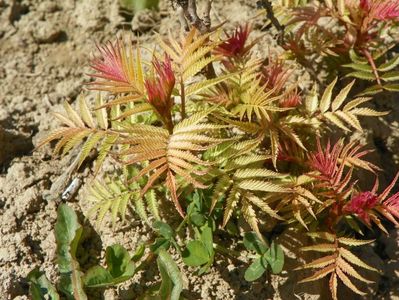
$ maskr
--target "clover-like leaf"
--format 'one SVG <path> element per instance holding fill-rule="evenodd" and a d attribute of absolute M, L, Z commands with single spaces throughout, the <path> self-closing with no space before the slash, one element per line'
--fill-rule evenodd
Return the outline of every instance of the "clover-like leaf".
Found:
<path fill-rule="evenodd" d="M 258 279 L 263 275 L 267 268 L 267 260 L 262 257 L 257 257 L 259 258 L 255 259 L 253 263 L 249 266 L 245 272 L 244 277 L 246 281 L 253 281 Z"/>
<path fill-rule="evenodd" d="M 173 237 L 174 233 L 173 229 L 167 224 L 161 221 L 155 221 L 153 224 L 154 229 L 159 232 L 160 235 L 166 239 L 170 239 Z"/>
<path fill-rule="evenodd" d="M 183 261 L 186 265 L 191 266 L 200 266 L 208 262 L 210 258 L 210 255 L 206 246 L 204 243 L 198 240 L 194 240 L 187 243 L 186 249 L 182 252 L 183 257 Z"/>
<path fill-rule="evenodd" d="M 267 245 L 263 241 L 259 239 L 258 235 L 254 232 L 246 232 L 244 235 L 244 239 L 243 243 L 247 250 L 252 251 L 254 251 L 260 255 L 264 254 L 267 250 L 268 249 Z"/>
<path fill-rule="evenodd" d="M 282 271 L 284 264 L 284 253 L 280 245 L 276 244 L 273 240 L 270 247 L 264 255 L 265 258 L 269 264 L 271 268 L 273 273 L 276 274 L 280 273 Z"/>
<path fill-rule="evenodd" d="M 81 300 L 86 300 L 87 297 L 83 289 L 82 276 L 83 274 L 80 270 L 78 261 L 76 259 L 76 253 L 83 230 L 82 226 L 79 223 L 76 213 L 66 204 L 61 204 L 58 209 L 57 216 L 57 222 L 55 226 L 55 233 L 57 245 L 57 259 L 60 275 L 60 282 L 59 287 L 68 299 Z"/>
<path fill-rule="evenodd" d="M 106 269 L 101 266 L 94 266 L 88 270 L 84 277 L 84 282 L 87 287 L 103 287 L 120 283 L 129 279 L 135 274 L 135 266 L 127 250 L 120 245 L 116 244 L 111 246 L 107 247 L 106 252 L 106 259 L 107 267 Z"/>
<path fill-rule="evenodd" d="M 59 300 L 60 298 L 55 287 L 53 285 L 47 278 L 45 274 L 38 269 L 40 268 L 35 268 L 28 274 L 27 278 L 30 283 L 30 287 L 29 292 L 32 300 L 40 300 L 44 299 L 53 300 Z"/>
<path fill-rule="evenodd" d="M 158 267 L 159 268 L 162 280 L 161 286 L 159 290 L 159 295 L 161 300 L 162 299 L 179 300 L 181 292 L 183 288 L 183 278 L 181 273 L 177 265 L 173 259 L 168 252 L 167 253 L 164 249 L 160 249 L 157 261 Z"/>

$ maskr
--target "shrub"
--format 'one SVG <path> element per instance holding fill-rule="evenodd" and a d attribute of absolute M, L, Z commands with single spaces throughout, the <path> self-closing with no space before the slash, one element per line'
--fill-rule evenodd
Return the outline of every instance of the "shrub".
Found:
<path fill-rule="evenodd" d="M 93 181 L 88 198 L 95 202 L 92 211 L 100 225 L 108 211 L 114 224 L 120 219 L 124 221 L 128 206 L 132 205 L 138 216 L 155 230 L 157 237 L 149 249 L 156 255 L 174 247 L 186 265 L 198 267 L 199 274 L 207 271 L 213 262 L 215 253 L 237 257 L 249 263 L 241 247 L 238 253 L 215 242 L 215 231 L 220 228 L 232 240 L 241 239 L 236 230 L 235 220 L 243 218 L 253 232 L 245 234 L 243 241 L 248 251 L 255 251 L 254 259 L 245 274 L 247 280 L 256 280 L 268 269 L 279 274 L 283 265 L 282 249 L 275 240 L 265 237 L 264 224 L 283 224 L 311 237 L 310 243 L 301 250 L 328 253 L 298 268 L 315 270 L 300 282 L 314 281 L 329 276 L 331 295 L 337 299 L 337 286 L 344 285 L 357 294 L 366 295 L 353 281 L 371 282 L 358 269 L 380 272 L 357 257 L 351 249 L 374 243 L 361 237 L 373 227 L 387 233 L 385 219 L 398 226 L 399 212 L 399 193 L 389 195 L 398 179 L 399 173 L 388 187 L 379 192 L 378 179 L 370 190 L 361 190 L 357 184 L 356 170 L 363 170 L 375 177 L 380 169 L 365 158 L 370 151 L 358 143 L 344 138 L 331 142 L 330 130 L 342 130 L 341 135 L 355 131 L 362 131 L 361 118 L 387 115 L 366 106 L 371 98 L 357 95 L 356 81 L 347 81 L 346 76 L 376 81 L 377 89 L 396 90 L 383 84 L 389 76 L 380 73 L 394 69 L 399 60 L 390 58 L 379 33 L 380 27 L 397 24 L 398 8 L 393 1 L 359 1 L 340 1 L 281 8 L 294 11 L 294 18 L 286 22 L 284 46 L 300 62 L 308 66 L 308 56 L 320 55 L 322 59 L 316 68 L 325 68 L 334 60 L 338 70 L 321 93 L 315 81 L 310 91 L 302 90 L 293 78 L 293 72 L 287 67 L 286 56 L 255 57 L 252 49 L 258 39 L 251 39 L 251 25 L 240 26 L 223 39 L 219 28 L 200 35 L 194 27 L 182 39 L 157 37 L 160 48 L 155 50 L 150 61 L 143 59 L 143 50 L 122 39 L 99 47 L 97 56 L 92 61 L 93 79 L 88 88 L 99 92 L 92 108 L 83 94 L 78 98 L 76 110 L 66 102 L 65 114 L 55 113 L 64 126 L 50 135 L 42 144 L 58 139 L 54 152 L 65 154 L 79 147 L 78 168 L 94 148 L 98 151 L 95 168 L 97 174 L 106 158 L 112 160 L 121 171 Z M 168 225 L 176 216 L 164 207 L 171 203 L 182 220 L 177 229 Z M 317 23 L 322 16 L 334 19 L 336 24 L 330 31 Z M 377 68 L 374 59 L 375 55 L 385 62 Z M 347 65 L 337 64 L 353 59 L 360 60 Z M 344 68 L 352 68 L 358 71 L 347 74 Z M 189 227 L 189 236 L 185 236 L 184 227 Z M 323 38 L 324 43 L 318 43 L 317 37 Z"/>

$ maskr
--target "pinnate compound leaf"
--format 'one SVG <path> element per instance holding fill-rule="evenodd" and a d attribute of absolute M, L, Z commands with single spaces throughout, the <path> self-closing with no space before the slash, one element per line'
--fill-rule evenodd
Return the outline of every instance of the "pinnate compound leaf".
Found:
<path fill-rule="evenodd" d="M 300 281 L 299 283 L 301 283 L 315 281 L 322 278 L 326 277 L 329 274 L 335 271 L 335 267 L 334 265 L 330 265 L 316 272 L 312 275 Z"/>
<path fill-rule="evenodd" d="M 381 78 L 383 81 L 390 82 L 399 80 L 399 71 L 393 71 L 386 73 L 381 76 Z"/>
<path fill-rule="evenodd" d="M 348 250 L 344 248 L 339 248 L 339 252 L 342 257 L 352 264 L 363 268 L 371 271 L 380 272 L 380 271 L 368 265 L 358 258 L 358 257 Z"/>
<path fill-rule="evenodd" d="M 332 103 L 332 110 L 335 111 L 340 107 L 347 97 L 351 89 L 355 82 L 355 80 L 352 81 L 352 82 L 343 88 L 335 98 L 333 102 Z"/>
<path fill-rule="evenodd" d="M 256 191 L 275 192 L 279 192 L 283 193 L 286 192 L 290 192 L 290 190 L 286 188 L 273 183 L 259 180 L 242 180 L 238 185 L 238 187 L 242 189 Z"/>
<path fill-rule="evenodd" d="M 326 252 L 333 252 L 337 249 L 336 248 L 333 244 L 329 244 L 325 243 L 327 244 L 319 244 L 311 246 L 309 246 L 301 248 L 301 251 L 309 251 Z"/>
<path fill-rule="evenodd" d="M 393 69 L 399 65 L 399 54 L 392 58 L 392 59 L 387 62 L 383 64 L 378 67 L 378 71 L 385 72 L 393 70 Z"/>
<path fill-rule="evenodd" d="M 363 292 L 358 289 L 345 274 L 340 268 L 336 268 L 336 273 L 339 279 L 350 289 L 354 292 L 358 294 L 363 296 L 367 294 Z"/>
<path fill-rule="evenodd" d="M 329 84 L 325 91 L 324 92 L 322 98 L 321 97 L 319 108 L 320 106 L 320 111 L 323 113 L 328 112 L 326 111 L 330 108 L 331 102 L 332 92 L 335 85 L 337 81 L 337 78 L 335 78 L 333 82 Z"/>
<path fill-rule="evenodd" d="M 40 300 L 44 299 L 51 300 L 59 300 L 60 298 L 55 287 L 53 285 L 47 278 L 44 273 L 37 268 L 35 268 L 26 276 L 30 283 L 29 293 L 32 300 Z"/>
<path fill-rule="evenodd" d="M 60 275 L 60 289 L 68 299 L 81 300 L 86 300 L 87 297 L 83 289 L 82 278 L 82 273 L 80 270 L 78 261 L 76 259 L 76 252 L 83 230 L 82 226 L 79 223 L 76 213 L 67 204 L 61 204 L 58 209 L 57 216 L 57 221 L 55 227 L 55 233 L 57 245 L 57 259 Z"/>
<path fill-rule="evenodd" d="M 366 64 L 362 64 L 350 63 L 352 64 L 347 64 L 343 66 L 349 68 L 356 70 L 356 71 L 360 71 L 368 73 L 372 73 L 372 69 L 370 65 Z"/>
<path fill-rule="evenodd" d="M 398 84 L 392 83 L 394 84 L 387 84 L 383 86 L 383 89 L 391 92 L 399 92 L 399 84 Z"/>
<path fill-rule="evenodd" d="M 360 246 L 369 244 L 375 241 L 376 240 L 359 240 L 351 238 L 344 237 L 340 237 L 339 239 L 338 237 L 338 241 L 342 244 L 349 246 Z"/>
<path fill-rule="evenodd" d="M 358 72 L 352 72 L 346 75 L 346 77 L 352 77 L 364 80 L 368 80 L 371 81 L 375 80 L 375 77 L 372 72 L 368 73 L 370 72 L 356 71 Z"/>

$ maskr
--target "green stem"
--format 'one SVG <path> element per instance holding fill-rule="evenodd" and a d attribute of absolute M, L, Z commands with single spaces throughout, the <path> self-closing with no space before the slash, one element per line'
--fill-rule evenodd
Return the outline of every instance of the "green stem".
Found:
<path fill-rule="evenodd" d="M 187 223 L 189 214 L 187 214 L 183 220 L 179 225 L 175 231 L 177 232 L 175 233 L 179 233 L 180 231 L 186 223 Z"/>

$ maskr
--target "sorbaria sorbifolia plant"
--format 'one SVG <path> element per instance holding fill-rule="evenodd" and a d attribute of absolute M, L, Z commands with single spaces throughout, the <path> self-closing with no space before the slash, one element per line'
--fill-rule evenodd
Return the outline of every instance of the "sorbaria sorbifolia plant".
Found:
<path fill-rule="evenodd" d="M 368 81 L 373 83 L 370 87 L 363 91 L 363 94 L 374 94 L 384 90 L 394 92 L 399 91 L 399 74 L 396 68 L 399 64 L 399 55 L 391 50 L 397 46 L 399 41 L 399 6 L 397 0 L 328 0 L 324 1 L 301 1 L 300 5 L 295 5 L 289 1 L 277 1 L 276 7 L 279 14 L 279 19 L 285 26 L 285 38 L 282 46 L 313 75 L 318 75 L 322 71 L 326 71 L 329 76 L 336 74 Z"/>
<path fill-rule="evenodd" d="M 58 141 L 53 152 L 65 154 L 76 148 L 80 149 L 77 167 L 96 149 L 95 171 L 96 175 L 105 160 L 112 160 L 121 172 L 96 179 L 91 184 L 88 199 L 95 201 L 92 211 L 100 224 L 108 211 L 114 224 L 120 219 L 125 221 L 129 206 L 159 234 L 151 248 L 155 253 L 161 248 L 175 247 L 187 265 L 200 267 L 199 273 L 205 272 L 213 262 L 214 252 L 237 256 L 237 252 L 224 248 L 214 240 L 216 229 L 232 239 L 238 238 L 234 231 L 236 220 L 242 218 L 253 231 L 252 235 L 245 234 L 244 244 L 248 250 L 256 252 L 256 257 L 246 272 L 245 279 L 257 280 L 269 266 L 274 273 L 281 271 L 283 258 L 280 246 L 265 232 L 280 224 L 309 236 L 309 244 L 301 250 L 319 252 L 324 254 L 298 268 L 314 270 L 302 282 L 313 281 L 327 277 L 333 298 L 337 300 L 337 289 L 345 286 L 357 294 L 365 295 L 358 282 L 369 283 L 367 272 L 380 272 L 356 256 L 354 249 L 374 242 L 361 237 L 372 228 L 387 233 L 385 220 L 399 226 L 399 194 L 390 194 L 398 179 L 398 174 L 389 186 L 381 190 L 377 181 L 369 190 L 362 190 L 357 186 L 356 170 L 363 170 L 375 177 L 380 169 L 366 159 L 369 150 L 357 143 L 344 138 L 344 134 L 362 130 L 361 118 L 382 116 L 388 113 L 371 109 L 367 105 L 371 98 L 353 96 L 355 81 L 337 77 L 323 88 L 313 83 L 311 90 L 301 90 L 283 56 L 256 57 L 252 47 L 261 40 L 251 38 L 251 25 L 243 25 L 224 37 L 219 28 L 203 34 L 193 29 L 179 39 L 171 34 L 166 38 L 158 37 L 158 47 L 151 54 L 122 38 L 98 47 L 98 53 L 91 63 L 93 80 L 88 86 L 90 90 L 99 91 L 94 105 L 90 105 L 83 94 L 77 99 L 75 108 L 65 102 L 65 114 L 55 113 L 63 125 L 42 142 Z M 343 36 L 337 35 L 322 52 L 331 55 L 339 50 L 349 55 L 351 50 L 364 58 L 370 65 L 362 64 L 379 84 L 385 79 L 373 65 L 374 50 L 378 36 L 377 27 L 370 33 L 367 28 L 381 19 L 391 22 L 399 10 L 391 1 L 361 2 L 356 9 L 355 1 L 345 1 L 345 10 L 331 1 L 311 7 L 299 7 L 291 23 L 303 20 L 305 24 L 290 39 L 290 51 L 308 51 L 301 43 L 306 31 L 313 30 L 331 36 L 316 25 L 317 18 L 332 12 L 344 24 L 347 31 Z M 172 218 L 168 205 L 174 206 L 177 217 L 183 220 L 178 228 L 172 228 L 165 223 Z M 329 135 L 332 129 L 341 131 L 343 138 L 333 142 Z M 182 235 L 193 232 L 193 239 L 186 242 L 187 238 L 175 239 L 175 235 Z M 239 259 L 249 262 L 243 251 Z M 185 225 L 195 230 L 181 231 Z"/>

